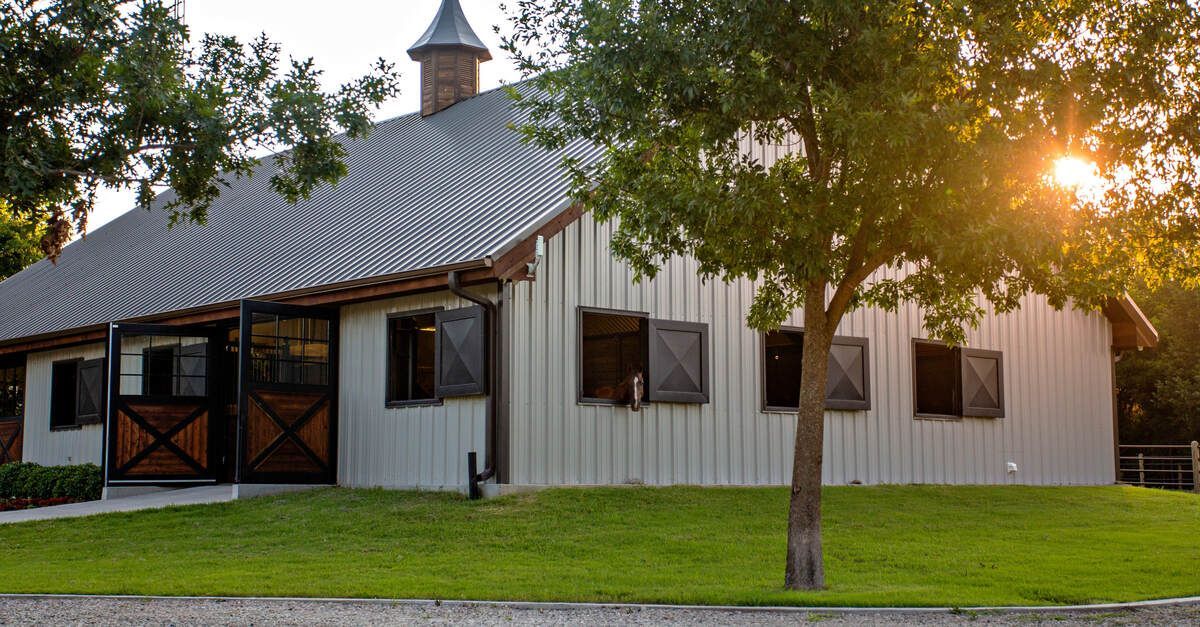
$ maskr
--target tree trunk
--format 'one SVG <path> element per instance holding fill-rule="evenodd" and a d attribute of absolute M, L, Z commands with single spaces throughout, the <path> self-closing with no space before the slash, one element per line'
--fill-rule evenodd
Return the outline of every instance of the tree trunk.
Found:
<path fill-rule="evenodd" d="M 785 584 L 790 590 L 814 590 L 824 588 L 824 574 L 821 532 L 821 486 L 825 397 L 828 359 L 834 331 L 824 309 L 825 289 L 824 284 L 808 288 L 804 312 L 804 335 L 799 407 L 795 444 L 788 524 L 787 566 Z"/>

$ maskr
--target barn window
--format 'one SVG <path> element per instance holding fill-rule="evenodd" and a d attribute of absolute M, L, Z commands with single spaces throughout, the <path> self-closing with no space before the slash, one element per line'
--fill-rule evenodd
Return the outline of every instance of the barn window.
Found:
<path fill-rule="evenodd" d="M 435 384 L 435 313 L 431 311 L 423 313 L 393 315 L 388 318 L 387 403 L 391 405 L 436 401 Z"/>
<path fill-rule="evenodd" d="M 389 407 L 440 402 L 444 398 L 487 394 L 488 319 L 486 311 L 480 305 L 446 310 L 440 309 L 391 315 L 388 319 L 388 337 L 386 403 Z"/>
<path fill-rule="evenodd" d="M 943 344 L 925 341 L 914 341 L 914 412 L 919 417 L 1004 417 L 1002 356 L 1000 352 L 947 346 Z"/>
<path fill-rule="evenodd" d="M 99 423 L 101 419 L 103 392 L 103 372 L 104 358 L 89 360 L 71 360 L 52 363 L 50 422 L 51 429 L 69 428 L 82 425 Z"/>
<path fill-rule="evenodd" d="M 24 414 L 25 388 L 25 365 L 10 365 L 8 366 L 0 366 L 0 418 L 19 417 Z"/>
<path fill-rule="evenodd" d="M 624 383 L 631 373 L 641 371 L 645 375 L 647 344 L 647 317 L 637 314 L 581 310 L 579 320 L 580 328 L 580 344 L 579 401 L 616 404 L 628 402 L 628 394 Z"/>
<path fill-rule="evenodd" d="M 254 312 L 251 327 L 250 357 L 251 377 L 257 383 L 289 385 L 327 385 L 329 380 L 330 320 L 320 318 L 300 317 Z"/>
<path fill-rule="evenodd" d="M 709 354 L 708 325 L 701 323 L 650 319 L 638 313 L 580 308 L 579 313 L 579 366 L 578 401 L 583 402 L 613 404 L 627 404 L 629 400 L 631 374 L 638 372 L 642 374 L 645 401 L 692 403 L 707 403 L 709 399 Z"/>
<path fill-rule="evenodd" d="M 209 339 L 205 337 L 138 335 L 123 336 L 119 377 L 121 394 L 160 397 L 207 396 L 207 388 Z"/>
<path fill-rule="evenodd" d="M 76 414 L 75 409 L 78 375 L 78 360 L 73 361 L 59 362 L 54 363 L 52 367 L 51 418 L 51 428 L 61 428 L 76 426 Z"/>
<path fill-rule="evenodd" d="M 804 331 L 796 329 L 782 329 L 765 334 L 763 341 L 764 408 L 768 411 L 797 411 L 799 406 Z M 864 338 L 838 336 L 833 339 L 828 362 L 825 409 L 864 410 L 870 408 L 868 341 Z"/>
<path fill-rule="evenodd" d="M 914 376 L 915 412 L 918 416 L 939 417 L 957 417 L 960 413 L 958 382 L 958 352 L 955 348 L 935 343 L 917 341 L 914 346 Z"/>

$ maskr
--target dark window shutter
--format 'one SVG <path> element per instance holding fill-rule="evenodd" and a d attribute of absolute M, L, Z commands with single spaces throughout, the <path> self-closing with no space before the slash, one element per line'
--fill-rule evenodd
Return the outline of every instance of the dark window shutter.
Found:
<path fill-rule="evenodd" d="M 648 380 L 647 399 L 653 402 L 707 403 L 709 399 L 709 341 L 707 324 L 661 320 L 648 320 Z"/>
<path fill-rule="evenodd" d="M 977 417 L 1004 417 L 1002 356 L 1000 352 L 966 348 L 960 349 L 962 415 Z"/>
<path fill-rule="evenodd" d="M 101 422 L 101 413 L 103 405 L 103 382 L 104 358 L 79 362 L 77 380 L 76 413 L 76 424 L 94 424 Z"/>
<path fill-rule="evenodd" d="M 179 347 L 178 356 L 178 374 L 176 395 L 181 396 L 189 396 L 202 397 L 207 395 L 207 385 L 208 343 L 198 343 Z"/>
<path fill-rule="evenodd" d="M 868 344 L 866 338 L 848 338 L 838 337 L 833 340 L 828 361 L 828 372 L 825 407 L 829 409 L 844 410 L 861 410 L 870 409 L 870 404 Z"/>
<path fill-rule="evenodd" d="M 486 390 L 486 359 L 485 310 L 480 305 L 452 310 L 435 312 L 435 388 L 437 397 L 451 397 L 483 394 Z"/>

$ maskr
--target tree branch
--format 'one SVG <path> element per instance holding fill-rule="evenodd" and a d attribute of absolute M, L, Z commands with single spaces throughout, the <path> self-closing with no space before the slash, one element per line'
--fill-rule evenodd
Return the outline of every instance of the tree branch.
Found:
<path fill-rule="evenodd" d="M 809 88 L 807 84 L 800 90 L 801 104 L 800 117 L 791 116 L 787 118 L 795 130 L 800 134 L 809 168 L 810 174 L 814 181 L 823 180 L 825 176 L 823 170 L 814 112 L 809 92 Z"/>
<path fill-rule="evenodd" d="M 184 149 L 188 150 L 196 148 L 196 144 L 192 143 L 153 143 L 141 145 L 132 152 L 140 153 L 150 150 Z"/>
<path fill-rule="evenodd" d="M 70 168 L 40 168 L 39 171 L 44 174 L 59 174 L 73 176 L 90 180 L 99 180 L 109 184 L 134 183 L 139 183 L 150 179 L 146 177 L 128 177 L 112 175 L 102 175 L 92 172 Z"/>
<path fill-rule="evenodd" d="M 862 263 L 845 274 L 839 284 L 830 300 L 826 313 L 831 325 L 836 324 L 845 312 L 857 288 L 876 270 L 893 257 L 899 250 L 891 245 L 879 249 L 864 259 Z"/>

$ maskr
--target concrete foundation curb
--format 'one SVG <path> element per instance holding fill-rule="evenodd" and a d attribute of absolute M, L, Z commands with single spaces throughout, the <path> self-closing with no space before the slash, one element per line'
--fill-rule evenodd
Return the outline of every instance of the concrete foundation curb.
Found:
<path fill-rule="evenodd" d="M 60 600 L 81 599 L 98 599 L 124 601 L 239 601 L 293 603 L 377 604 L 388 605 L 490 607 L 523 610 L 562 610 L 585 609 L 711 611 L 754 613 L 906 614 L 921 613 L 986 613 L 1005 614 L 1028 613 L 1083 613 L 1171 606 L 1200 605 L 1200 596 L 1162 599 L 1132 602 L 1055 606 L 985 606 L 963 607 L 849 607 L 799 606 L 722 606 L 622 603 L 595 603 L 459 600 L 354 598 L 204 596 L 96 595 L 62 594 L 0 594 L 0 599 Z"/>

